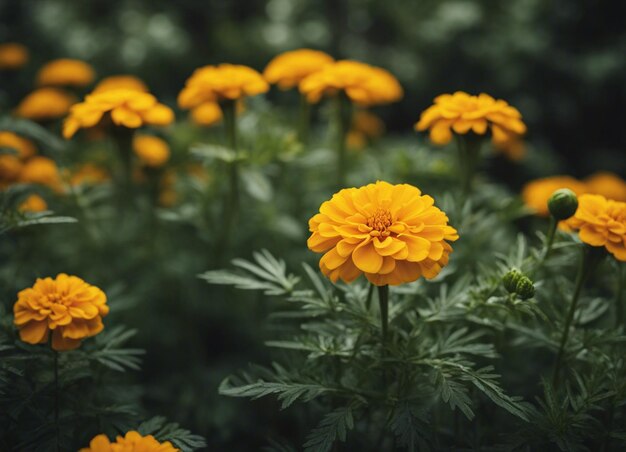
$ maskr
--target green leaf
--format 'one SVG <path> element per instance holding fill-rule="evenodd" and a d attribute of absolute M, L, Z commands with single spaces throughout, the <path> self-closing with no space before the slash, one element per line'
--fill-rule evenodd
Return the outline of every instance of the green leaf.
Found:
<path fill-rule="evenodd" d="M 56 151 L 62 150 L 66 147 L 66 143 L 43 127 L 29 120 L 10 117 L 7 116 L 0 119 L 0 130 L 11 131 L 23 136 L 29 137 Z"/>
<path fill-rule="evenodd" d="M 245 168 L 241 170 L 241 179 L 246 190 L 254 199 L 263 202 L 268 202 L 272 200 L 274 196 L 272 185 L 270 181 L 260 170 L 251 168 Z"/>
<path fill-rule="evenodd" d="M 206 447 L 206 442 L 203 437 L 192 433 L 188 430 L 180 427 L 178 423 L 168 423 L 164 417 L 156 416 L 142 423 L 136 430 L 144 436 L 149 434 L 157 438 L 160 442 L 169 441 L 183 452 L 191 452 Z"/>
<path fill-rule="evenodd" d="M 334 442 L 338 439 L 343 442 L 346 440 L 347 432 L 354 428 L 353 409 L 350 405 L 346 407 L 338 408 L 325 415 L 317 427 L 310 432 L 303 446 L 306 452 L 326 452 L 330 451 Z"/>

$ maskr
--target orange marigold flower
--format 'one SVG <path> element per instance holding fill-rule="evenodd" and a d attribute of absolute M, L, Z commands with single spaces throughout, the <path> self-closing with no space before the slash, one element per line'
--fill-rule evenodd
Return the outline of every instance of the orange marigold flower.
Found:
<path fill-rule="evenodd" d="M 587 192 L 587 188 L 584 183 L 570 176 L 552 176 L 531 181 L 524 186 L 522 190 L 522 198 L 526 206 L 535 212 L 537 215 L 547 217 L 549 214 L 547 202 L 551 195 L 558 189 L 565 188 L 572 190 L 577 196 Z"/>
<path fill-rule="evenodd" d="M 18 210 L 22 212 L 39 212 L 47 210 L 48 206 L 45 200 L 40 196 L 36 194 L 31 194 L 19 205 Z"/>
<path fill-rule="evenodd" d="M 382 136 L 385 130 L 385 125 L 380 117 L 366 110 L 359 110 L 354 115 L 352 121 L 352 130 L 360 132 L 369 138 L 376 138 Z"/>
<path fill-rule="evenodd" d="M 14 183 L 18 180 L 23 167 L 21 160 L 17 156 L 9 154 L 0 154 L 0 189 L 3 189 Z"/>
<path fill-rule="evenodd" d="M 19 328 L 20 340 L 32 344 L 46 343 L 52 331 L 52 348 L 57 351 L 76 349 L 80 344 L 82 339 L 96 335 L 104 328 L 101 318 L 108 314 L 109 309 L 106 303 L 106 296 L 102 290 L 87 283 L 78 277 L 60 274 L 54 279 L 48 277 L 43 279 L 38 278 L 32 288 L 24 289 L 18 293 L 18 299 L 14 306 L 14 324 Z"/>
<path fill-rule="evenodd" d="M 36 148 L 34 143 L 30 140 L 26 138 L 21 137 L 13 132 L 5 131 L 0 131 L 0 148 L 10 148 L 15 150 L 18 154 L 21 159 L 25 159 L 32 156 L 36 153 Z"/>
<path fill-rule="evenodd" d="M 40 86 L 75 86 L 80 87 L 88 85 L 92 83 L 95 77 L 95 73 L 92 67 L 88 64 L 80 60 L 70 59 L 58 59 L 49 62 L 40 69 L 37 75 L 37 84 Z"/>
<path fill-rule="evenodd" d="M 89 447 L 80 449 L 79 452 L 179 452 L 179 449 L 176 448 L 168 441 L 161 443 L 155 439 L 152 435 L 142 436 L 138 431 L 128 431 L 124 437 L 117 436 L 116 441 L 112 443 L 105 434 L 96 435 L 90 442 Z"/>
<path fill-rule="evenodd" d="M 145 124 L 162 126 L 169 125 L 174 119 L 174 113 L 170 108 L 157 102 L 156 98 L 151 94 L 127 89 L 117 89 L 101 92 L 88 95 L 83 102 L 75 105 L 71 109 L 70 114 L 66 119 L 63 126 L 63 136 L 67 139 L 71 138 L 80 128 L 87 128 L 95 126 L 105 114 L 109 113 L 114 124 L 125 127 L 135 129 Z"/>
<path fill-rule="evenodd" d="M 610 199 L 617 201 L 626 202 L 626 182 L 614 173 L 604 171 L 602 172 L 598 172 L 585 179 L 584 183 L 586 184 L 588 193 L 598 194 Z"/>
<path fill-rule="evenodd" d="M 29 53 L 27 48 L 23 45 L 16 43 L 5 43 L 0 45 L 0 70 L 12 70 L 19 69 L 27 63 L 29 58 Z"/>
<path fill-rule="evenodd" d="M 198 125 L 205 126 L 211 126 L 220 122 L 223 117 L 223 113 L 220 106 L 217 102 L 206 102 L 194 107 L 191 111 L 191 117 L 193 122 Z"/>
<path fill-rule="evenodd" d="M 19 177 L 20 182 L 44 185 L 56 191 L 61 191 L 61 179 L 59 169 L 53 159 L 41 156 L 35 156 L 27 161 L 23 167 Z"/>
<path fill-rule="evenodd" d="M 216 102 L 224 100 L 236 100 L 244 97 L 257 95 L 268 91 L 269 85 L 257 71 L 247 66 L 228 64 L 221 64 L 217 66 L 205 66 L 195 70 L 178 96 L 178 103 L 181 108 L 188 109 L 196 107 L 207 102 Z"/>
<path fill-rule="evenodd" d="M 115 76 L 110 76 L 102 79 L 96 86 L 92 92 L 95 93 L 114 90 L 117 89 L 126 89 L 143 92 L 148 92 L 149 90 L 146 84 L 140 78 L 130 75 L 117 75 Z"/>
<path fill-rule="evenodd" d="M 69 182 L 71 186 L 90 185 L 94 185 L 102 183 L 110 179 L 110 175 L 106 170 L 101 167 L 91 163 L 86 163 L 74 170 L 69 176 Z"/>
<path fill-rule="evenodd" d="M 34 91 L 28 95 L 20 102 L 15 111 L 17 116 L 37 121 L 41 121 L 54 119 L 65 116 L 69 111 L 71 106 L 76 102 L 76 98 L 70 94 L 60 89 L 54 88 L 42 88 Z"/>
<path fill-rule="evenodd" d="M 394 76 L 386 70 L 355 61 L 343 60 L 325 66 L 320 70 L 303 79 L 299 86 L 301 93 L 305 94 L 309 102 L 316 103 L 324 96 L 333 96 L 342 91 L 352 102 L 365 106 L 390 103 L 399 100 L 403 95 L 402 87 Z"/>
<path fill-rule="evenodd" d="M 448 218 L 445 213 L 435 206 L 433 198 L 422 194 L 418 188 L 407 184 L 392 185 L 386 182 L 379 181 L 362 187 L 343 189 L 321 205 L 319 213 L 309 220 L 309 229 L 312 233 L 307 242 L 308 247 L 313 251 L 324 254 L 319 263 L 321 271 L 334 282 L 340 279 L 346 282 L 351 282 L 363 273 L 370 282 L 376 285 L 396 285 L 417 280 L 422 276 L 428 279 L 434 278 L 448 262 L 448 257 L 452 249 L 448 241 L 458 240 L 457 230 L 448 225 Z"/>
<path fill-rule="evenodd" d="M 500 142 L 494 142 L 494 148 L 497 153 L 501 153 L 510 160 L 516 162 L 523 160 L 526 154 L 526 147 L 524 141 L 518 136 L 512 136 L 508 139 Z"/>
<path fill-rule="evenodd" d="M 595 247 L 603 247 L 619 261 L 626 261 L 626 203 L 610 200 L 601 195 L 585 194 L 578 197 L 579 206 L 575 214 L 564 222 L 568 228 L 578 231 L 581 241 Z"/>
<path fill-rule="evenodd" d="M 466 134 L 471 131 L 479 135 L 483 135 L 491 128 L 492 140 L 496 146 L 506 143 L 513 137 L 523 135 L 526 131 L 526 126 L 523 122 L 520 112 L 503 100 L 496 100 L 488 94 L 482 93 L 476 97 L 461 91 L 451 94 L 444 94 L 435 98 L 434 104 L 424 111 L 415 126 L 416 130 L 423 131 L 430 129 L 430 140 L 437 145 L 444 145 L 450 142 L 452 138 L 452 131 L 458 134 Z"/>
<path fill-rule="evenodd" d="M 282 53 L 270 61 L 264 70 L 263 75 L 268 82 L 272 84 L 277 84 L 279 88 L 284 90 L 292 88 L 297 85 L 305 78 L 313 73 L 318 71 L 326 65 L 334 62 L 333 58 L 324 52 L 310 49 L 300 49 Z"/>
<path fill-rule="evenodd" d="M 143 164 L 150 167 L 161 167 L 169 160 L 170 154 L 170 149 L 168 143 L 164 140 L 158 137 L 149 135 L 136 135 L 133 140 L 133 150 Z"/>

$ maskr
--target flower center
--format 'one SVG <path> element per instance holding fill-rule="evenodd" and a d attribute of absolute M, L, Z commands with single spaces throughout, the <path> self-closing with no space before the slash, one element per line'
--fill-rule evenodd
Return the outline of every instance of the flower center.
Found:
<path fill-rule="evenodd" d="M 65 297 L 61 294 L 56 293 L 46 294 L 47 301 L 51 304 L 56 304 L 65 305 Z"/>
<path fill-rule="evenodd" d="M 375 231 L 381 234 L 385 235 L 389 235 L 387 228 L 393 224 L 391 213 L 387 210 L 380 208 L 378 208 L 374 214 L 367 219 L 367 225 Z"/>

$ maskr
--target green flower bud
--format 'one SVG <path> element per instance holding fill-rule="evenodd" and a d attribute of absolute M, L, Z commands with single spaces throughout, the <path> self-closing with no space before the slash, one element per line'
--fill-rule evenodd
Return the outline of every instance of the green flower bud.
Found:
<path fill-rule="evenodd" d="M 515 293 L 516 291 L 517 284 L 520 279 L 523 275 L 516 269 L 512 269 L 503 276 L 502 281 L 505 288 L 509 293 Z"/>
<path fill-rule="evenodd" d="M 529 278 L 525 276 L 521 276 L 521 277 L 518 281 L 516 286 L 515 291 L 521 299 L 526 300 L 532 298 L 535 294 L 535 289 L 533 283 Z"/>
<path fill-rule="evenodd" d="M 578 207 L 578 200 L 576 194 L 570 189 L 563 188 L 555 191 L 548 200 L 548 208 L 551 215 L 558 221 L 565 220 L 574 215 Z"/>

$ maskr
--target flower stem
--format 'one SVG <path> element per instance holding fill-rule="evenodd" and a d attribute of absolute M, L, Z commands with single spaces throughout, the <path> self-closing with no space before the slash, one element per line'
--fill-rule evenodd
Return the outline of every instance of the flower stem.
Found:
<path fill-rule="evenodd" d="M 133 138 L 134 130 L 123 127 L 115 128 L 113 135 L 117 149 L 121 165 L 121 170 L 118 177 L 117 187 L 119 192 L 120 209 L 128 205 L 128 201 L 133 198 L 131 194 L 133 187 L 132 179 L 133 177 Z"/>
<path fill-rule="evenodd" d="M 542 255 L 532 273 L 535 274 L 541 269 L 548 257 L 552 249 L 555 237 L 558 224 L 557 220 L 552 216 L 550 216 L 550 222 L 544 248 Z"/>
<path fill-rule="evenodd" d="M 461 183 L 461 187 L 463 198 L 467 198 L 472 193 L 473 181 L 475 172 L 478 161 L 480 146 L 480 138 L 469 133 L 464 135 L 457 135 L 458 162 L 459 176 Z"/>
<path fill-rule="evenodd" d="M 305 146 L 308 144 L 310 124 L 311 110 L 311 106 L 307 100 L 306 96 L 300 93 L 299 119 L 298 120 L 298 137 L 300 142 Z"/>
<path fill-rule="evenodd" d="M 381 318 L 382 340 L 383 345 L 385 345 L 387 339 L 388 329 L 388 308 L 389 288 L 388 284 L 383 286 L 378 286 L 379 303 Z"/>
<path fill-rule="evenodd" d="M 352 115 L 350 102 L 346 96 L 343 93 L 336 96 L 335 99 L 336 104 L 335 107 L 336 110 L 335 125 L 337 129 L 337 143 L 336 141 L 338 162 L 337 169 L 337 180 L 338 188 L 344 188 L 347 169 L 346 136 L 348 132 Z"/>
<path fill-rule="evenodd" d="M 53 358 L 54 380 L 54 421 L 56 444 L 56 448 L 57 452 L 61 452 L 60 439 L 59 411 L 59 387 L 58 383 L 59 377 L 58 378 L 59 370 L 59 353 L 55 350 L 53 350 Z"/>
<path fill-rule="evenodd" d="M 229 186 L 228 195 L 224 198 L 224 202 L 222 210 L 222 218 L 224 222 L 222 230 L 222 236 L 217 245 L 217 260 L 221 261 L 224 256 L 225 249 L 227 249 L 231 234 L 238 215 L 240 194 L 239 193 L 239 174 L 237 148 L 236 109 L 236 102 L 233 100 L 229 100 L 222 103 L 224 122 L 228 147 L 235 153 L 233 161 L 228 163 L 229 179 Z"/>
<path fill-rule="evenodd" d="M 624 300 L 623 295 L 625 287 L 626 273 L 626 266 L 620 262 L 618 262 L 618 278 L 616 298 L 616 320 L 617 326 L 625 326 L 624 324 L 626 320 L 624 317 Z"/>

